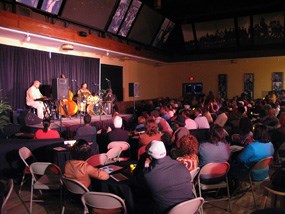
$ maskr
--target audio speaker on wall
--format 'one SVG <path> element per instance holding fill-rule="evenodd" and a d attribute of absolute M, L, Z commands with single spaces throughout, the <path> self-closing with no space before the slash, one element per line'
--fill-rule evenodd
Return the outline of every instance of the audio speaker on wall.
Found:
<path fill-rule="evenodd" d="M 133 83 L 129 83 L 129 97 L 139 97 L 139 83 L 137 82 Z"/>
<path fill-rule="evenodd" d="M 52 91 L 53 99 L 67 99 L 68 97 L 68 79 L 60 78 L 56 78 L 58 79 L 53 79 L 52 82 Z"/>
<path fill-rule="evenodd" d="M 31 112 L 28 112 L 25 117 L 25 124 L 28 125 L 33 125 L 40 124 L 42 121 L 38 116 Z"/>

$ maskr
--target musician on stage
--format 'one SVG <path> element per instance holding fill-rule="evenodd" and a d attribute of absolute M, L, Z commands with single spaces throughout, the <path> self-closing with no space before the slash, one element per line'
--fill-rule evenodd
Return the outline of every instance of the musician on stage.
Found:
<path fill-rule="evenodd" d="M 87 87 L 87 83 L 82 83 L 81 87 L 78 91 L 77 93 L 78 97 L 79 105 L 79 110 L 82 112 L 86 112 L 86 105 L 88 96 L 92 95 L 90 91 L 89 91 Z"/>
<path fill-rule="evenodd" d="M 104 97 L 104 101 L 111 102 L 112 102 L 112 112 L 118 112 L 117 99 L 116 95 L 114 93 L 113 95 L 112 89 L 108 89 L 107 92 L 106 96 Z"/>
<path fill-rule="evenodd" d="M 35 101 L 36 99 L 45 98 L 47 98 L 46 97 L 42 95 L 39 89 L 39 87 L 41 83 L 37 80 L 36 79 L 33 83 L 33 85 L 27 90 L 26 95 L 26 103 L 27 105 L 37 109 L 37 116 L 41 119 L 45 118 L 44 117 L 44 113 L 45 107 L 42 101 Z"/>

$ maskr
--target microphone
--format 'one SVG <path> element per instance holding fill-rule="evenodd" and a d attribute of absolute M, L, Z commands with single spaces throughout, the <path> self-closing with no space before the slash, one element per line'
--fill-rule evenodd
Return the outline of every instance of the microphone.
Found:
<path fill-rule="evenodd" d="M 106 81 L 111 81 L 107 78 L 105 78 Z"/>

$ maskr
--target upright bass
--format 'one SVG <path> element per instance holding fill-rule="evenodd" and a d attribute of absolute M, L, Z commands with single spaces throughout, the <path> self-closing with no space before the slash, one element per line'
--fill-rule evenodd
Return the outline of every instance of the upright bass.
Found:
<path fill-rule="evenodd" d="M 68 97 L 69 98 L 60 100 L 59 112 L 62 116 L 66 117 L 70 117 L 76 114 L 78 110 L 78 106 L 77 106 L 76 102 L 73 101 L 73 94 L 71 90 L 69 90 L 68 93 Z"/>

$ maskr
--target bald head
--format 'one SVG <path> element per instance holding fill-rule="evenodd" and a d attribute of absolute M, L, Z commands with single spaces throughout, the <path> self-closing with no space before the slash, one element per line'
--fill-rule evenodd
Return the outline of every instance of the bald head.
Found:
<path fill-rule="evenodd" d="M 34 87 L 39 88 L 39 87 L 41 83 L 37 80 L 35 80 L 33 84 Z"/>

